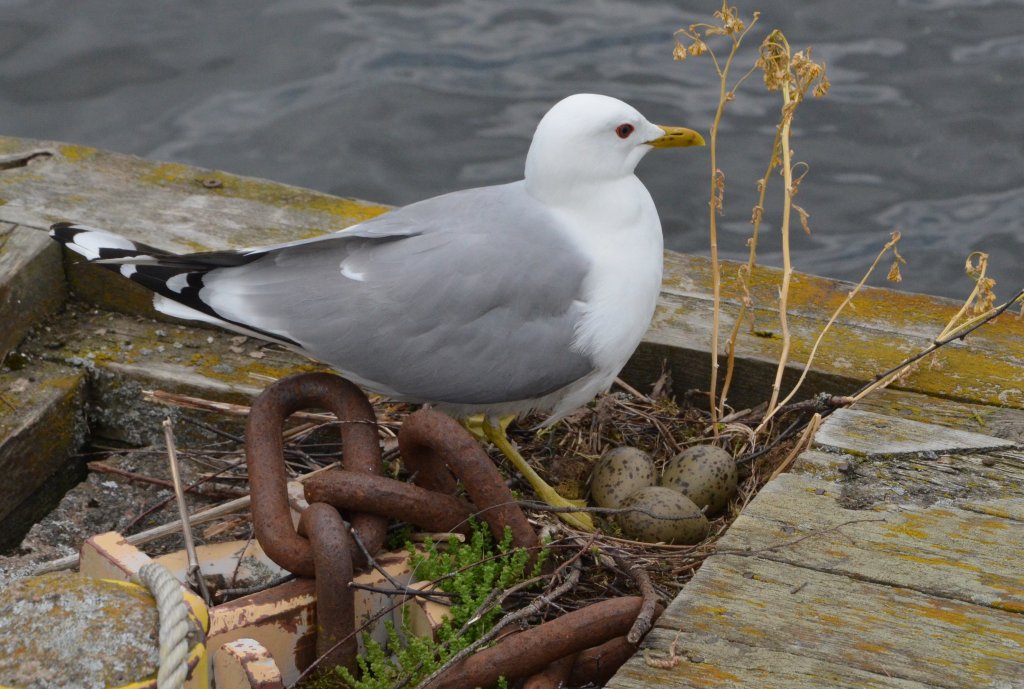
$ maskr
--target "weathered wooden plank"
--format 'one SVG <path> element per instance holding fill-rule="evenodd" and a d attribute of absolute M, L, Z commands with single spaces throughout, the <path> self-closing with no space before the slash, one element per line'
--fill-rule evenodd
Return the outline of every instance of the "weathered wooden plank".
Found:
<path fill-rule="evenodd" d="M 85 439 L 84 400 L 84 375 L 75 369 L 47 364 L 38 364 L 15 372 L 0 372 L 0 477 L 0 521 L 5 527 L 0 535 L 0 548 L 17 542 L 45 506 L 27 503 L 38 502 L 33 493 L 53 476 L 63 471 L 71 455 Z"/>
<path fill-rule="evenodd" d="M 177 252 L 260 245 L 306 237 L 342 228 L 384 212 L 388 207 L 224 172 L 171 163 L 157 163 L 132 156 L 58 142 L 0 137 L 0 155 L 29 159 L 25 165 L 0 171 L 0 220 L 43 229 L 60 220 L 70 220 L 125 233 L 135 239 Z"/>
<path fill-rule="evenodd" d="M 928 689 L 933 685 L 868 672 L 824 659 L 748 645 L 729 643 L 712 634 L 697 634 L 658 628 L 652 631 L 645 640 L 642 651 L 625 664 L 606 686 L 610 689 L 648 689 L 655 687 L 670 689 L 702 689 L 748 687 L 762 689 Z M 647 656 L 661 663 L 669 658 L 666 650 L 674 644 L 678 653 L 678 662 L 670 668 L 660 668 L 647 662 Z"/>
<path fill-rule="evenodd" d="M 109 312 L 93 311 L 73 305 L 53 321 L 49 330 L 40 329 L 33 333 L 20 349 L 26 356 L 81 368 L 89 374 L 89 418 L 91 429 L 95 434 L 135 444 L 159 442 L 161 421 L 168 413 L 168 407 L 143 401 L 143 389 L 157 389 L 209 399 L 246 404 L 270 382 L 291 373 L 324 368 L 307 358 L 276 346 L 263 346 L 260 341 L 237 336 L 219 329 L 192 328 Z"/>
<path fill-rule="evenodd" d="M 1007 448 L 1014 446 L 1011 441 L 966 431 L 853 409 L 839 409 L 829 416 L 815 435 L 815 443 L 817 447 L 863 456 L 889 457 L 910 454 L 974 452 Z"/>
<path fill-rule="evenodd" d="M 0 324 L 0 363 L 11 349 L 22 339 L 29 328 L 37 321 L 55 312 L 64 301 L 67 294 L 59 247 L 39 232 L 7 223 L 0 223 Z"/>
<path fill-rule="evenodd" d="M 909 589 L 878 584 L 755 557 L 717 555 L 709 559 L 658 621 L 657 627 L 673 632 L 679 629 L 726 642 L 838 664 L 880 676 L 890 677 L 942 687 L 988 687 L 1011 686 L 1024 676 L 1024 628 L 1020 614 L 924 594 Z M 650 671 L 650 683 L 670 682 L 671 671 Z M 701 654 L 700 645 L 688 650 Z"/>
<path fill-rule="evenodd" d="M 1024 499 L 1024 449 L 1013 449 L 976 454 L 911 455 L 874 459 L 864 459 L 845 454 L 828 453 L 815 450 L 803 452 L 792 469 L 825 480 L 842 482 L 841 506 L 851 509 L 865 509 L 887 504 L 926 507 L 937 503 L 954 504 L 962 509 L 1013 519 L 1024 520 L 1021 504 Z"/>
<path fill-rule="evenodd" d="M 982 501 L 963 501 L 960 505 L 963 509 L 991 516 L 1014 520 L 1018 522 L 1024 522 L 1024 497 L 1020 498 L 1005 498 Z"/>
<path fill-rule="evenodd" d="M 0 170 L 0 219 L 40 230 L 59 220 L 69 220 L 120 232 L 136 240 L 173 251 L 193 251 L 255 246 L 294 240 L 340 229 L 387 211 L 386 206 L 332 196 L 287 185 L 177 164 L 161 163 L 87 147 L 51 142 L 0 137 L 0 155 L 27 160 L 26 165 Z M 68 280 L 77 296 L 106 308 L 154 317 L 151 292 L 106 270 L 86 265 L 77 257 L 68 261 Z"/>
<path fill-rule="evenodd" d="M 941 501 L 990 501 L 1024 497 L 1024 450 L 1008 449 L 976 454 L 909 455 L 858 461 L 851 457 L 849 481 L 844 484 L 844 502 L 851 506 L 867 506 L 882 502 L 927 506 Z"/>
<path fill-rule="evenodd" d="M 920 508 L 903 505 L 878 505 L 869 510 L 843 508 L 843 484 L 799 474 L 784 474 L 768 484 L 745 509 L 718 543 L 719 552 L 758 553 L 758 557 L 863 580 L 907 588 L 932 595 L 1024 613 L 1024 530 L 1018 522 L 943 505 Z"/>
<path fill-rule="evenodd" d="M 803 389 L 805 398 L 819 391 L 847 393 L 927 346 L 960 306 L 951 300 L 878 288 L 865 288 L 827 334 Z M 710 268 L 706 259 L 667 252 L 661 298 L 653 324 L 627 371 L 627 378 L 636 384 L 656 378 L 666 360 L 678 389 L 707 389 L 709 382 L 709 352 L 712 312 Z M 962 342 L 942 348 L 927 365 L 918 366 L 897 388 L 939 396 L 1018 409 L 1024 408 L 1024 321 L 1010 315 L 984 327 Z M 756 335 L 744 325 L 737 343 L 738 364 L 730 399 L 737 405 L 753 405 L 767 398 L 781 346 L 776 309 L 780 270 L 761 266 L 748 287 L 755 302 Z M 794 280 L 789 299 L 789 321 L 793 340 L 784 388 L 794 383 L 819 332 L 853 286 L 847 283 L 801 274 Z M 737 264 L 725 262 L 723 269 L 722 345 L 737 315 L 743 291 L 736 277 Z"/>
<path fill-rule="evenodd" d="M 916 421 L 955 428 L 1024 444 L 1024 410 L 969 403 L 916 393 L 903 390 L 884 389 L 873 393 L 857 403 L 855 409 Z"/>

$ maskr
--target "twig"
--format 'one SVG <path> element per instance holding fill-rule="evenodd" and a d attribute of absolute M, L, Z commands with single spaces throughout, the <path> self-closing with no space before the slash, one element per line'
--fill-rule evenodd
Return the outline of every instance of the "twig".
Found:
<path fill-rule="evenodd" d="M 954 330 L 945 337 L 935 340 L 930 346 L 883 373 L 876 376 L 872 382 L 862 387 L 851 395 L 854 402 L 858 401 L 878 388 L 885 387 L 901 372 L 907 367 L 932 353 L 938 349 L 956 340 L 961 340 L 982 326 L 990 322 L 1024 298 L 1024 288 L 1021 288 L 1009 301 L 985 314 L 974 319 Z"/>
<path fill-rule="evenodd" d="M 129 480 L 158 486 L 169 489 L 173 489 L 174 485 L 172 481 L 133 472 L 118 468 L 99 461 L 91 461 L 86 464 L 87 468 L 92 472 L 110 474 L 123 477 Z M 212 491 L 203 491 L 199 481 L 185 487 L 185 491 L 211 497 L 210 493 L 218 493 L 222 496 L 239 497 L 239 491 L 229 488 L 216 488 Z M 203 479 L 208 480 L 213 479 L 214 475 L 208 475 Z"/>
<path fill-rule="evenodd" d="M 720 396 L 719 409 L 719 416 L 723 416 L 735 368 L 735 351 L 740 329 L 748 308 L 752 308 L 753 302 L 749 288 L 756 265 L 758 240 L 763 216 L 768 183 L 772 172 L 781 162 L 778 157 L 780 131 L 777 127 L 770 154 L 768 166 L 762 178 L 758 180 L 757 187 L 759 194 L 758 203 L 753 208 L 751 220 L 753 227 L 749 245 L 748 262 L 739 268 L 739 278 L 745 295 L 741 301 L 740 308 L 733 325 L 727 345 L 727 354 L 726 373 Z"/>
<path fill-rule="evenodd" d="M 213 603 L 211 595 L 207 588 L 201 569 L 192 534 L 188 511 L 178 466 L 176 448 L 173 435 L 172 423 L 169 417 L 162 422 L 168 458 L 175 496 L 182 525 L 182 531 L 188 564 L 187 577 L 193 588 L 198 591 L 207 605 L 212 607 Z"/>
<path fill-rule="evenodd" d="M 719 126 L 726 105 L 731 99 L 739 85 L 751 74 L 753 70 L 748 71 L 731 89 L 727 89 L 728 76 L 734 58 L 745 35 L 759 19 L 755 12 L 751 23 L 739 35 L 729 34 L 732 44 L 724 68 L 720 68 L 712 51 L 711 55 L 719 74 L 719 95 L 718 104 L 710 133 L 709 150 L 710 154 L 711 176 L 709 231 L 713 294 L 713 310 L 711 344 L 711 367 L 709 393 L 709 406 L 715 439 L 717 436 L 717 419 L 719 415 L 716 401 L 718 372 L 719 368 L 718 358 L 721 300 L 721 276 L 718 254 L 717 231 L 717 214 L 722 212 L 724 189 L 724 174 L 717 168 L 717 143 Z"/>
<path fill-rule="evenodd" d="M 798 418 L 788 427 L 781 433 L 774 437 L 772 441 L 765 446 L 757 450 L 741 456 L 737 458 L 736 463 L 741 464 L 748 463 L 759 457 L 763 456 L 790 438 L 804 428 L 810 417 L 806 418 Z"/>
<path fill-rule="evenodd" d="M 295 574 L 290 573 L 275 579 L 248 587 L 236 588 L 227 588 L 219 589 L 214 596 L 217 601 L 223 602 L 229 599 L 241 597 L 254 594 L 283 584 L 298 578 Z"/>
<path fill-rule="evenodd" d="M 158 390 L 143 390 L 142 393 L 145 400 L 162 404 L 201 411 L 214 412 L 238 416 L 248 416 L 251 410 L 249 406 L 219 401 L 210 400 Z M 306 412 L 297 412 L 292 417 L 318 421 L 328 421 L 337 420 L 331 415 Z"/>
<path fill-rule="evenodd" d="M 158 390 L 142 390 L 143 397 L 148 401 L 184 408 L 210 412 L 214 412 L 238 416 L 248 416 L 251 408 L 248 406 L 225 402 L 210 400 Z M 360 419 L 341 422 L 332 414 L 299 411 L 291 415 L 292 418 L 301 419 L 322 423 L 371 423 L 375 424 L 379 422 Z M 394 426 L 401 426 L 401 421 L 388 420 L 388 424 Z"/>
<path fill-rule="evenodd" d="M 238 581 L 238 576 L 243 563 L 245 553 L 251 545 L 255 537 L 255 531 L 250 522 L 249 534 L 243 547 L 238 551 L 238 556 L 230 578 L 225 583 L 230 582 L 232 585 Z M 209 532 L 219 527 L 212 527 L 203 533 L 209 537 Z M 220 525 L 220 528 L 223 528 L 225 524 L 231 524 L 232 522 L 225 522 Z M 237 518 L 234 522 L 236 523 L 239 521 Z"/>
<path fill-rule="evenodd" d="M 782 80 L 783 103 L 783 119 L 780 126 L 780 141 L 783 157 L 782 169 L 784 180 L 784 199 L 781 226 L 781 243 L 783 263 L 783 274 L 779 294 L 779 314 L 782 343 L 767 414 L 771 415 L 776 407 L 781 388 L 782 380 L 791 344 L 791 335 L 788 323 L 788 300 L 792 271 L 790 248 L 790 224 L 792 208 L 793 183 L 790 141 L 790 131 L 792 120 L 792 113 L 787 113 L 790 100 L 789 80 Z"/>
<path fill-rule="evenodd" d="M 213 473 L 201 477 L 187 486 L 184 491 L 188 492 L 191 491 L 201 485 L 214 479 L 220 475 L 243 464 L 246 460 L 243 458 L 234 461 L 227 466 Z M 158 511 L 175 499 L 173 495 L 160 501 L 134 518 L 129 524 L 125 526 L 125 530 L 130 530 L 148 516 Z"/>
<path fill-rule="evenodd" d="M 778 127 L 778 143 L 781 150 L 781 164 L 784 183 L 781 228 L 783 272 L 779 293 L 778 309 L 782 343 L 768 409 L 769 416 L 774 412 L 781 392 L 782 381 L 792 342 L 788 318 L 788 301 L 793 272 L 790 248 L 790 227 L 793 212 L 797 212 L 805 232 L 810 232 L 807 223 L 808 214 L 793 201 L 803 178 L 807 173 L 806 165 L 798 163 L 804 171 L 795 178 L 790 139 L 795 112 L 813 86 L 813 96 L 820 97 L 827 93 L 829 86 L 824 66 L 812 62 L 810 49 L 793 54 L 789 43 L 784 34 L 777 29 L 772 31 L 762 43 L 757 64 L 763 69 L 765 83 L 768 89 L 781 91 L 782 100 L 781 117 Z"/>
<path fill-rule="evenodd" d="M 226 515 L 248 508 L 251 501 L 251 496 L 246 496 L 195 513 L 189 517 L 189 523 L 194 526 L 216 520 Z M 138 546 L 181 531 L 183 522 L 176 520 L 123 538 L 129 544 Z M 79 554 L 73 555 L 43 563 L 33 571 L 33 576 L 55 571 L 59 571 L 77 566 L 79 561 Z M 303 475 L 299 476 L 292 480 L 302 483 L 323 472 L 336 467 L 339 463 L 335 463 Z"/>
<path fill-rule="evenodd" d="M 399 582 L 392 574 L 379 564 L 370 552 L 366 547 L 358 533 L 350 524 L 346 523 L 351 537 L 364 557 L 368 566 L 380 573 L 394 588 L 404 590 L 408 588 Z M 430 596 L 428 592 L 424 597 L 431 602 L 443 603 L 445 602 Z"/>
<path fill-rule="evenodd" d="M 807 449 L 813 441 L 814 436 L 822 422 L 822 417 L 820 413 L 814 413 L 800 438 L 787 456 L 772 473 L 769 478 L 769 481 L 774 479 L 789 468 L 799 455 Z"/>
<path fill-rule="evenodd" d="M 167 480 L 149 476 L 111 466 L 100 461 L 91 461 L 86 463 L 87 469 L 98 473 L 105 473 L 123 477 L 133 481 L 142 482 L 170 489 L 174 489 L 174 482 Z M 191 486 L 186 490 L 192 489 Z"/>
<path fill-rule="evenodd" d="M 632 644 L 636 644 L 650 631 L 657 611 L 657 607 L 661 600 L 654 588 L 649 574 L 641 563 L 626 561 L 620 553 L 612 553 L 612 557 L 620 568 L 627 572 L 637 585 L 643 598 L 642 606 L 636 618 L 627 635 L 627 641 Z"/>
<path fill-rule="evenodd" d="M 754 432 L 759 434 L 766 425 L 795 395 L 805 380 L 822 341 L 838 317 L 860 291 L 886 253 L 898 243 L 901 237 L 899 232 L 893 232 L 890 239 L 878 254 L 875 259 L 862 278 L 846 296 L 840 305 L 836 308 L 818 336 L 805 362 L 800 376 L 787 396 L 776 405 L 769 405 L 768 411 Z"/>
<path fill-rule="evenodd" d="M 396 588 L 389 588 L 357 583 L 354 581 L 349 584 L 350 588 L 382 594 L 389 596 L 403 596 L 409 598 L 420 598 L 431 599 L 431 597 L 453 598 L 460 594 L 447 592 L 437 589 L 419 589 L 409 586 L 404 586 L 400 585 Z M 432 601 L 442 603 L 444 601 Z"/>
<path fill-rule="evenodd" d="M 613 382 L 634 397 L 647 402 L 651 402 L 651 397 L 641 392 L 617 376 Z"/>
<path fill-rule="evenodd" d="M 228 440 L 230 440 L 240 445 L 244 443 L 244 438 L 227 432 L 215 426 L 203 422 L 182 414 L 181 420 L 189 424 L 207 431 Z"/>

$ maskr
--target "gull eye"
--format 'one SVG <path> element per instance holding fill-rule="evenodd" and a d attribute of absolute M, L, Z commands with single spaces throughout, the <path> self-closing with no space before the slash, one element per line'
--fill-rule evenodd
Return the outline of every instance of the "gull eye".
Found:
<path fill-rule="evenodd" d="M 619 138 L 624 139 L 628 138 L 632 134 L 636 127 L 628 123 L 624 123 L 619 125 L 615 128 L 615 132 Z"/>

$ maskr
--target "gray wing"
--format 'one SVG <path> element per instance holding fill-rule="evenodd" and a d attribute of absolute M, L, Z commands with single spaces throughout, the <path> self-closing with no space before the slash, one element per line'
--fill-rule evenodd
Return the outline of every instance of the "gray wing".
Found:
<path fill-rule="evenodd" d="M 204 276 L 200 298 L 224 318 L 293 340 L 311 355 L 384 391 L 414 400 L 474 405 L 528 399 L 550 393 L 588 374 L 593 367 L 589 358 L 571 348 L 582 305 L 583 282 L 590 265 L 560 232 L 552 214 L 527 195 L 521 183 L 452 193 L 399 209 L 347 231 L 318 240 L 272 248 L 250 263 L 213 270 Z"/>

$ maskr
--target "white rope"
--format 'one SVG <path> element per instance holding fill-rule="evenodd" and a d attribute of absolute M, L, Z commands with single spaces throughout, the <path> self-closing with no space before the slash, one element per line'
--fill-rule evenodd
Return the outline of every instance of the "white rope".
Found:
<path fill-rule="evenodd" d="M 180 583 L 164 565 L 153 561 L 139 569 L 138 578 L 149 590 L 156 600 L 159 618 L 159 666 L 157 680 L 157 689 L 182 689 L 188 670 L 188 611 Z"/>

